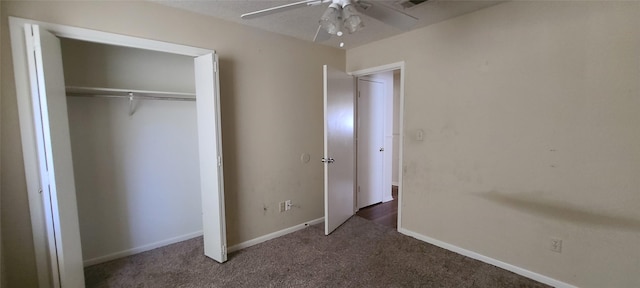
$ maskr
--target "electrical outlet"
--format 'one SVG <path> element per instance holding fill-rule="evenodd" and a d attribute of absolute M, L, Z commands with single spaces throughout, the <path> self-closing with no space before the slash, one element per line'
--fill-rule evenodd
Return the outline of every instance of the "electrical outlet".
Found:
<path fill-rule="evenodd" d="M 561 253 L 562 251 L 562 247 L 563 241 L 562 239 L 552 238 L 550 240 L 550 245 L 549 249 L 554 252 Z"/>
<path fill-rule="evenodd" d="M 291 200 L 286 200 L 285 203 L 285 211 L 287 211 L 291 209 L 292 207 L 292 205 Z"/>
<path fill-rule="evenodd" d="M 286 208 L 285 202 L 280 202 L 279 205 L 279 212 L 284 212 Z"/>

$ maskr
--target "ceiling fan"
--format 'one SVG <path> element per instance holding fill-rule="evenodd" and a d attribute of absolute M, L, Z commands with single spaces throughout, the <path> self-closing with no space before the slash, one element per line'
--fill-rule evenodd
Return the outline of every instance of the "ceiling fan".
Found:
<path fill-rule="evenodd" d="M 363 14 L 400 29 L 407 30 L 414 26 L 418 19 L 412 16 L 400 11 L 384 5 L 372 2 L 359 0 L 305 0 L 247 13 L 241 15 L 241 19 L 253 19 L 264 16 L 290 10 L 304 7 L 320 5 L 329 3 L 328 7 L 319 20 L 319 25 L 314 38 L 314 42 L 321 42 L 329 39 L 332 35 L 341 36 L 346 32 L 353 33 L 363 28 L 364 24 L 359 14 Z"/>

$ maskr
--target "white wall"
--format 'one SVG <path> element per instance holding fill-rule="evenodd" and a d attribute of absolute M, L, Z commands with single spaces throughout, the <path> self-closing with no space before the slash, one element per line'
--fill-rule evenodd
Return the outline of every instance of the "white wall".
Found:
<path fill-rule="evenodd" d="M 70 97 L 68 101 L 70 128 L 78 204 L 83 256 L 85 261 L 170 240 L 174 238 L 198 234 L 202 229 L 195 102 L 141 101 L 133 116 L 128 116 L 128 101 L 123 99 L 85 98 Z"/>
<path fill-rule="evenodd" d="M 202 229 L 196 110 L 196 102 L 146 100 L 136 101 L 135 113 L 130 117 L 128 99 L 68 97 L 68 109 L 83 255 L 84 260 L 95 265 L 97 259 L 114 254 L 143 249 L 158 243 L 165 243 L 199 234 Z M 184 56 L 76 41 L 62 40 L 66 84 L 73 86 L 144 89 L 158 91 L 193 92 L 195 84 L 193 58 Z"/>
<path fill-rule="evenodd" d="M 354 71 L 405 60 L 405 135 L 413 135 L 418 128 L 425 131 L 424 142 L 409 136 L 405 139 L 403 161 L 406 171 L 403 175 L 402 228 L 580 287 L 640 287 L 640 208 L 640 129 L 640 1 L 511 1 L 347 51 L 347 71 Z M 564 239 L 563 251 L 559 254 L 549 250 L 551 237 Z"/>

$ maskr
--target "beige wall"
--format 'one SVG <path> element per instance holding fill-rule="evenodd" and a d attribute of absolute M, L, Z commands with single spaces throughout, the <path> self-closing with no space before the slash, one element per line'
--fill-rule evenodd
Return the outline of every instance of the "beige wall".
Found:
<path fill-rule="evenodd" d="M 403 228 L 581 287 L 640 287 L 640 208 L 640 129 L 640 2 L 537 2 L 529 1 L 505 3 L 398 36 L 347 51 L 347 71 L 353 71 L 404 60 L 406 64 L 404 163 L 405 167 L 402 209 Z M 562 254 L 549 251 L 550 236 L 564 239 Z M 417 129 L 425 130 L 425 141 L 414 140 Z"/>
<path fill-rule="evenodd" d="M 2 194 L 1 192 L 2 188 L 0 184 L 0 287 L 6 286 L 6 279 L 4 276 L 4 259 L 2 251 L 3 251 L 2 230 L 2 215 L 1 210 L 2 204 Z M 0 90 L 0 119 L 1 121 L 2 108 L 1 110 L 2 105 L 2 101 L 1 101 L 3 93 Z M 2 150 L 1 147 L 2 132 L 1 125 L 0 126 L 0 154 Z M 0 56 L 2 55 L 2 51 L 4 51 L 4 45 L 0 44 Z M 4 15 L 2 13 L 2 1 L 0 1 L 0 15 Z M 0 26 L 4 25 L 4 19 L 0 19 Z M 0 160 L 0 175 L 2 175 L 2 166 Z M 0 69 L 0 80 L 2 76 L 2 69 Z M 2 177 L 0 176 L 0 181 L 1 181 Z M 1 33 L 0 37 L 1 39 Z M 1 32 L 1 28 L 0 31 Z"/>
<path fill-rule="evenodd" d="M 15 16 L 212 49 L 216 50 L 220 57 L 221 92 L 228 244 L 232 245 L 323 216 L 322 167 L 319 162 L 300 163 L 300 153 L 310 153 L 313 159 L 320 159 L 322 151 L 322 63 L 344 68 L 346 55 L 343 51 L 306 42 L 150 3 L 138 2 L 2 2 L 2 51 L 10 50 L 6 15 Z M 1 57 L 2 67 L 2 117 L 1 121 L 2 143 L 2 221 L 7 281 L 10 287 L 34 287 L 36 283 L 34 257 L 21 148 L 13 73 L 10 53 L 3 53 Z M 296 207 L 288 213 L 278 213 L 277 202 L 291 199 Z"/>
<path fill-rule="evenodd" d="M 2 257 L 4 269 L 2 277 L 3 286 L 10 287 L 36 287 L 37 283 L 31 226 L 24 174 L 24 168 L 21 156 L 21 145 L 19 138 L 17 106 L 10 49 L 7 13 L 10 8 L 10 3 L 2 1 L 0 41 L 2 53 L 0 57 L 1 80 L 0 117 L 0 164 L 2 168 L 0 179 L 0 188 L 3 192 L 0 201 L 0 217 L 2 228 L 2 239 L 3 253 Z"/>

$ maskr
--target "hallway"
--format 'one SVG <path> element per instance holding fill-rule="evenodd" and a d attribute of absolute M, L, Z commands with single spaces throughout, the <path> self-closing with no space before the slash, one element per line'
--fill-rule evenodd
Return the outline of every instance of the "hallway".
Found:
<path fill-rule="evenodd" d="M 397 222 L 398 200 L 398 186 L 392 186 L 392 192 L 393 200 L 385 203 L 380 203 L 376 204 L 360 209 L 356 214 L 356 215 L 379 224 L 397 229 Z"/>

